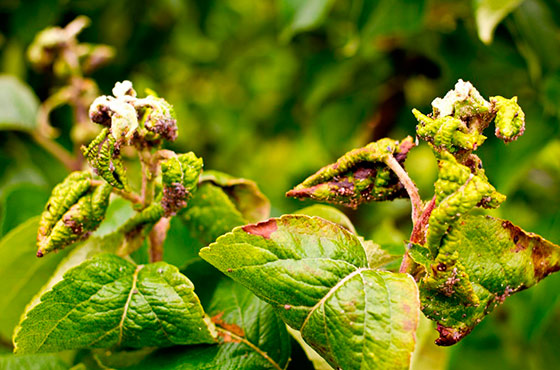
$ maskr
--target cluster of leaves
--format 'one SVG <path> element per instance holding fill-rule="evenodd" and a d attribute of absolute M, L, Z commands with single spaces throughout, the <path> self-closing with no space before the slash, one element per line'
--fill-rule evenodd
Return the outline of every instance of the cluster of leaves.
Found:
<path fill-rule="evenodd" d="M 282 199 L 282 192 L 310 171 L 342 151 L 383 136 L 389 128 L 398 135 L 410 129 L 410 106 L 423 107 L 436 92 L 443 90 L 460 76 L 466 76 L 484 91 L 498 90 L 519 95 L 531 124 L 523 140 L 504 149 L 493 137 L 480 150 L 495 187 L 508 194 L 508 201 L 491 214 L 511 219 L 554 240 L 558 238 L 558 212 L 550 204 L 558 204 L 559 150 L 557 135 L 559 63 L 557 4 L 538 0 L 496 2 L 478 1 L 471 4 L 445 1 L 420 2 L 379 1 L 374 4 L 357 1 L 314 1 L 312 6 L 301 6 L 292 1 L 279 1 L 265 5 L 243 0 L 158 2 L 139 7 L 131 0 L 116 0 L 108 7 L 101 1 L 59 3 L 48 1 L 2 4 L 0 12 L 8 21 L 0 25 L 1 69 L 31 83 L 41 100 L 50 94 L 53 80 L 38 78 L 22 59 L 35 31 L 78 14 L 87 14 L 96 21 L 83 35 L 86 40 L 112 44 L 118 51 L 118 57 L 111 69 L 95 73 L 95 79 L 107 91 L 117 78 L 129 77 L 142 89 L 148 86 L 164 92 L 177 110 L 180 135 L 172 146 L 179 151 L 197 150 L 211 166 L 256 179 L 274 200 L 276 215 L 292 210 L 296 202 Z M 553 278 L 512 299 L 456 348 L 449 367 L 463 369 L 480 362 L 518 369 L 557 362 L 555 314 L 557 281 Z M 180 267 L 199 288 L 197 293 L 210 317 L 219 312 L 210 307 L 214 285 L 206 289 L 211 274 L 198 278 L 200 263 L 195 251 L 234 226 L 267 218 L 266 206 L 250 215 L 248 206 L 235 198 L 250 191 L 251 186 L 232 186 L 240 179 L 229 179 L 204 171 L 197 191 L 179 217 L 171 220 L 163 260 Z M 66 176 L 66 169 L 22 135 L 3 131 L 0 168 L 1 235 L 41 211 L 53 186 Z M 35 241 L 8 235 L 3 250 L 2 279 L 10 288 L 0 311 L 0 351 L 5 347 L 23 308 L 68 252 L 64 250 L 34 263 L 29 259 Z M 39 106 L 34 93 L 11 76 L 2 76 L 0 129 L 31 131 L 40 144 L 48 129 L 36 134 L 36 111 Z M 87 98 L 67 118 L 65 107 L 55 106 L 53 125 L 61 129 L 58 142 L 75 153 L 66 161 L 71 169 L 82 169 L 79 145 L 89 143 L 99 130 L 88 121 L 87 108 L 99 92 L 83 85 Z M 381 243 L 402 241 L 407 209 L 399 202 L 372 204 L 349 213 L 359 230 L 368 230 L 367 236 Z M 76 255 L 100 248 L 95 242 L 120 226 L 119 220 L 135 214 L 121 199 L 111 199 L 105 220 L 89 241 L 76 245 Z M 431 150 L 421 145 L 407 161 L 408 169 L 423 193 L 431 190 L 437 165 L 425 161 Z M 60 359 L 80 362 L 72 354 L 17 356 L 19 369 L 40 362 L 67 369 Z M 479 42 L 475 30 L 486 41 L 482 27 L 492 30 L 508 12 L 512 12 L 498 29 L 491 49 Z M 355 230 L 341 215 L 315 207 L 305 213 L 329 218 Z M 121 154 L 133 187 L 141 170 L 128 161 L 130 150 Z M 125 367 L 114 359 L 123 354 L 95 352 L 110 367 Z M 34 233 L 39 224 L 31 221 L 17 229 L 19 233 Z M 148 262 L 143 247 L 131 256 L 139 265 Z M 171 348 L 151 364 L 159 364 L 177 351 Z M 68 85 L 67 73 L 54 80 L 57 87 Z M 389 170 L 390 177 L 403 196 L 403 188 Z M 29 266 L 34 276 L 12 266 Z M 72 142 L 65 134 L 72 127 Z M 15 255 L 12 245 L 22 246 Z M 2 357 L 3 366 L 13 360 Z M 79 52 L 81 62 L 89 58 Z M 209 346 L 211 352 L 222 346 Z"/>
<path fill-rule="evenodd" d="M 285 216 L 238 228 L 201 250 L 201 256 L 236 281 L 244 285 L 275 308 L 280 318 L 293 328 L 300 331 L 303 338 L 335 368 L 351 369 L 376 368 L 407 368 L 413 350 L 419 310 L 428 318 L 436 322 L 439 336 L 435 344 L 452 345 L 461 340 L 488 314 L 511 294 L 530 287 L 551 273 L 560 270 L 560 247 L 515 226 L 511 222 L 472 213 L 475 208 L 496 208 L 506 199 L 488 181 L 479 157 L 472 153 L 487 139 L 482 132 L 495 120 L 496 136 L 507 142 L 514 140 L 525 131 L 525 118 L 516 98 L 493 97 L 487 102 L 470 83 L 460 80 L 445 97 L 433 100 L 433 112 L 428 115 L 413 111 L 418 120 L 417 137 L 429 143 L 439 163 L 439 173 L 432 201 L 422 202 L 415 186 L 401 166 L 413 144 L 411 137 L 401 141 L 383 139 L 347 153 L 336 162 L 323 168 L 288 193 L 289 196 L 304 197 L 355 207 L 364 201 L 392 199 L 400 195 L 399 190 L 406 189 L 412 201 L 413 228 L 405 254 L 398 274 L 385 266 L 386 256 L 377 244 L 358 237 L 343 226 L 321 219 L 299 215 Z"/>
<path fill-rule="evenodd" d="M 91 144 L 81 149 L 94 171 L 74 171 L 54 188 L 40 218 L 35 218 L 15 229 L 4 238 L 0 249 L 12 249 L 16 243 L 22 248 L 6 262 L 1 275 L 14 282 L 2 306 L 11 316 L 4 323 L 2 335 L 9 335 L 18 320 L 18 312 L 25 311 L 15 330 L 13 366 L 17 366 L 20 355 L 83 349 L 81 366 L 96 367 L 148 366 L 156 362 L 159 368 L 187 367 L 192 368 L 213 368 L 225 363 L 237 364 L 239 368 L 285 368 L 290 357 L 290 338 L 284 325 L 270 307 L 239 285 L 221 278 L 207 265 L 187 260 L 188 255 L 196 256 L 199 248 L 238 225 L 261 220 L 269 216 L 270 204 L 253 182 L 213 171 L 202 173 L 202 160 L 191 153 L 179 154 L 160 148 L 164 141 L 175 139 L 177 132 L 172 107 L 163 99 L 154 96 L 138 99 L 130 81 L 115 84 L 112 96 L 101 96 L 92 103 L 89 113 L 92 121 L 105 126 Z M 77 244 L 61 261 L 60 254 L 32 263 L 48 281 L 34 297 L 22 284 L 33 276 L 33 269 L 10 276 L 35 243 L 31 233 L 37 229 L 37 257 Z M 130 182 L 120 156 L 129 147 L 135 148 L 143 168 L 142 184 Z M 194 290 L 194 285 L 180 269 L 192 272 L 208 290 L 205 294 L 206 311 Z M 129 204 L 130 216 L 123 222 L 120 215 L 105 215 L 113 207 L 122 208 L 123 198 Z M 139 263 L 138 251 L 147 237 L 149 242 L 150 263 Z M 176 265 L 162 261 L 164 244 L 178 255 Z M 172 349 L 173 356 L 155 349 L 178 345 L 189 346 Z M 95 230 L 108 222 L 110 232 L 103 234 Z M 96 348 L 109 349 L 113 352 L 97 352 Z M 170 227 L 170 242 L 165 240 Z"/>

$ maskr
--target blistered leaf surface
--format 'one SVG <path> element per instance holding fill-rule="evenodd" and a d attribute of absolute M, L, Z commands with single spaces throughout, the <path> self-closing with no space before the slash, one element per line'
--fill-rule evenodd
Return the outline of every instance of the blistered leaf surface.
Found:
<path fill-rule="evenodd" d="M 419 263 L 425 266 L 427 273 L 420 283 L 420 294 L 424 315 L 437 322 L 440 335 L 436 343 L 442 345 L 451 345 L 462 339 L 488 314 L 511 294 L 530 287 L 551 273 L 560 269 L 560 247 L 545 240 L 540 236 L 524 231 L 510 222 L 486 216 L 464 216 L 456 222 L 442 240 L 438 255 L 430 262 L 420 250 L 412 254 Z"/>
<path fill-rule="evenodd" d="M 391 200 L 397 198 L 406 196 L 406 192 L 403 186 L 399 181 L 397 177 L 385 163 L 388 156 L 393 155 L 399 163 L 403 164 L 408 152 L 414 145 L 412 138 L 408 137 L 401 142 L 386 138 L 369 144 L 364 147 L 350 151 L 340 158 L 333 164 L 324 167 L 287 193 L 287 196 L 299 198 L 310 198 L 320 201 L 343 205 L 354 208 L 363 203 L 373 201 Z"/>

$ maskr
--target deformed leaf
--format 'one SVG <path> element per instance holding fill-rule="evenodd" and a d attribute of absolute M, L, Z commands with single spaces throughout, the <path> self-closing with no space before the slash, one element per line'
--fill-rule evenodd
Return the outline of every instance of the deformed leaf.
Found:
<path fill-rule="evenodd" d="M 136 265 L 112 254 L 101 254 L 66 272 L 62 280 L 41 297 L 41 302 L 28 312 L 16 330 L 14 337 L 15 354 L 59 351 L 67 349 L 90 348 L 165 346 L 176 344 L 214 343 L 213 327 L 205 316 L 191 282 L 174 267 L 163 262 L 146 265 Z"/>
<path fill-rule="evenodd" d="M 363 203 L 373 201 L 391 200 L 397 198 L 407 196 L 405 189 L 391 169 L 385 164 L 385 160 L 392 154 L 402 166 L 408 152 L 415 144 L 410 136 L 400 142 L 386 138 L 371 143 L 362 148 L 352 150 L 340 158 L 333 164 L 324 167 L 285 195 L 298 198 L 310 198 L 321 201 L 343 205 L 354 208 Z"/>
<path fill-rule="evenodd" d="M 91 188 L 91 177 L 84 172 L 75 172 L 70 175 L 60 184 L 56 186 L 46 205 L 42 215 L 37 240 L 38 250 L 36 255 L 40 257 L 54 250 L 61 249 L 81 239 L 87 238 L 99 225 L 104 218 L 112 189 L 110 185 L 104 184 Z"/>
<path fill-rule="evenodd" d="M 82 153 L 96 173 L 111 185 L 119 189 L 127 189 L 128 185 L 125 168 L 120 155 L 120 145 L 111 133 L 109 129 L 105 128 L 98 135 L 88 146 L 81 146 Z"/>
<path fill-rule="evenodd" d="M 31 131 L 35 129 L 37 122 L 36 118 L 39 105 L 39 100 L 28 85 L 21 82 L 13 76 L 5 75 L 0 75 L 0 130 L 18 130 Z"/>
<path fill-rule="evenodd" d="M 507 99 L 500 96 L 490 97 L 490 101 L 495 105 L 496 113 L 495 125 L 496 125 L 495 133 L 497 137 L 503 140 L 507 143 L 515 140 L 525 132 L 525 115 L 517 102 L 517 97 Z"/>
<path fill-rule="evenodd" d="M 161 163 L 162 181 L 163 188 L 162 191 L 162 197 L 160 202 L 165 212 L 165 217 L 175 215 L 178 211 L 186 206 L 188 201 L 196 189 L 201 171 L 202 171 L 203 163 L 202 159 L 197 157 L 193 152 L 190 152 L 171 157 Z"/>
<path fill-rule="evenodd" d="M 498 192 L 488 181 L 482 169 L 477 166 L 473 169 L 458 163 L 454 156 L 446 152 L 440 152 L 438 179 L 435 184 L 436 206 L 430 216 L 426 239 L 426 245 L 434 257 L 437 252 L 441 239 L 449 227 L 460 217 L 477 206 L 489 208 L 494 208 L 498 206 L 505 200 L 505 196 Z"/>
<path fill-rule="evenodd" d="M 211 346 L 190 346 L 179 349 L 159 350 L 137 366 L 137 369 L 157 368 L 163 370 L 180 368 L 184 370 L 215 369 L 227 368 L 232 369 L 285 369 L 290 357 L 290 338 L 285 325 L 277 316 L 271 306 L 260 300 L 248 290 L 230 280 L 222 280 L 216 289 L 208 307 L 208 311 L 216 325 L 219 336 L 219 344 Z"/>
<path fill-rule="evenodd" d="M 246 286 L 260 298 L 272 305 L 281 318 L 290 326 L 302 332 L 303 338 L 333 366 L 348 369 L 407 369 L 414 346 L 414 334 L 418 320 L 418 302 L 416 285 L 411 276 L 369 269 L 366 253 L 359 238 L 344 228 L 321 218 L 298 215 L 289 215 L 256 224 L 243 226 L 219 238 L 216 242 L 201 250 L 200 255 L 227 275 Z"/>
<path fill-rule="evenodd" d="M 551 273 L 560 270 L 560 247 L 535 234 L 526 232 L 510 222 L 486 216 L 462 216 L 444 237 L 438 254 L 435 259 L 425 266 L 427 272 L 419 286 L 423 312 L 429 318 L 437 322 L 440 336 L 435 343 L 442 345 L 451 345 L 459 341 L 466 335 L 490 312 L 512 294 L 532 286 Z"/>
<path fill-rule="evenodd" d="M 217 171 L 204 171 L 200 179 L 201 183 L 210 182 L 217 186 L 221 187 L 231 199 L 237 208 L 248 222 L 258 222 L 270 217 L 270 203 L 266 196 L 262 193 L 255 182 L 244 178 L 236 178 L 230 175 Z"/>

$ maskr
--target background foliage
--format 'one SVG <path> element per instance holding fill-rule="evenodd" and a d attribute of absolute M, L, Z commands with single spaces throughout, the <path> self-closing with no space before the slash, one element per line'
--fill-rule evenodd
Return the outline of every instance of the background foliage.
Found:
<path fill-rule="evenodd" d="M 58 83 L 51 76 L 31 70 L 24 53 L 37 32 L 50 25 L 64 25 L 82 13 L 92 19 L 92 24 L 80 36 L 81 41 L 108 44 L 117 49 L 114 61 L 92 75 L 106 94 L 117 80 L 130 79 L 139 92 L 149 86 L 171 102 L 177 111 L 180 136 L 172 148 L 182 152 L 192 150 L 204 158 L 206 167 L 255 180 L 272 202 L 274 216 L 291 212 L 308 204 L 284 197 L 284 193 L 318 168 L 333 161 L 348 150 L 389 135 L 398 139 L 414 132 L 415 120 L 410 112 L 413 106 L 427 113 L 431 100 L 451 89 L 458 78 L 471 81 L 483 95 L 517 96 L 527 118 L 527 133 L 516 142 L 507 146 L 492 136 L 479 152 L 490 180 L 509 200 L 492 215 L 503 217 L 556 243 L 560 242 L 560 38 L 560 3 L 552 0 L 499 1 L 389 0 L 312 0 L 305 2 L 294 0 L 259 1 L 245 0 L 184 1 L 80 0 L 2 0 L 0 4 L 0 70 L 30 84 L 42 101 Z M 557 293 L 560 289 L 560 275 L 553 275 L 534 288 L 511 298 L 459 345 L 443 350 L 426 346 L 424 357 L 451 369 L 541 369 L 560 360 L 560 305 Z M 0 236 L 41 211 L 52 187 L 68 172 L 24 133 L 5 129 L 0 134 Z M 407 200 L 363 206 L 359 211 L 346 211 L 360 233 L 399 250 L 411 227 Z M 426 145 L 412 151 L 405 165 L 425 198 L 431 195 L 437 167 Z M 52 121 L 62 134 L 57 141 L 70 148 L 71 112 L 65 106 L 53 112 Z M 489 28 L 503 17 L 491 40 Z M 422 366 L 436 368 L 424 359 Z M 435 339 L 419 337 L 420 343 Z M 0 351 L 9 351 L 7 343 Z"/>

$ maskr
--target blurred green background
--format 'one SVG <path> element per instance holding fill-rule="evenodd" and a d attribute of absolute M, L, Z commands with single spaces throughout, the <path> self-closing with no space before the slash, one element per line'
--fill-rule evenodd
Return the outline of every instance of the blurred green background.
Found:
<path fill-rule="evenodd" d="M 431 101 L 453 87 L 458 78 L 471 81 L 484 96 L 518 96 L 527 117 L 527 132 L 516 142 L 505 145 L 488 132 L 489 139 L 479 151 L 490 180 L 509 200 L 493 213 L 560 244 L 560 2 L 555 0 L 496 1 L 318 0 L 287 0 L 265 1 L 246 0 L 150 1 L 116 0 L 0 0 L 0 71 L 28 83 L 43 102 L 58 84 L 51 74 L 33 71 L 26 59 L 26 50 L 37 32 L 51 25 L 63 26 L 79 15 L 87 15 L 93 22 L 78 38 L 84 42 L 109 44 L 117 50 L 113 61 L 91 75 L 107 95 L 115 82 L 130 79 L 139 93 L 149 87 L 173 104 L 178 114 L 179 138 L 171 147 L 179 151 L 192 150 L 204 158 L 206 167 L 255 180 L 272 202 L 273 215 L 288 213 L 313 203 L 284 198 L 284 193 L 322 166 L 333 161 L 347 151 L 388 135 L 396 139 L 415 134 L 413 107 L 429 113 Z M 560 362 L 560 274 L 551 276 L 536 287 L 512 297 L 484 321 L 460 345 L 431 355 L 444 357 L 448 369 L 550 369 Z M 23 132 L 0 131 L 0 231 L 2 235 L 32 215 L 39 214 L 53 186 L 65 176 L 66 170 Z M 358 211 L 345 210 L 361 234 L 385 245 L 402 245 L 410 230 L 410 209 L 406 200 L 362 206 Z M 412 152 L 405 165 L 426 199 L 430 197 L 437 168 L 428 146 L 421 145 Z M 62 133 L 58 141 L 70 148 L 69 130 L 73 120 L 68 108 L 55 109 L 50 120 Z M 483 33 L 485 6 L 503 11 L 492 41 Z M 424 368 L 438 368 L 426 362 Z"/>

